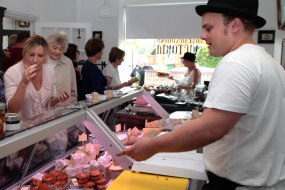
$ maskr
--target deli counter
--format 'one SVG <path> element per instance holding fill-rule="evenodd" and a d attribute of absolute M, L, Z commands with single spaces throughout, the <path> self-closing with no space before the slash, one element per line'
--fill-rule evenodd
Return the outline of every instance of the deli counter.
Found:
<path fill-rule="evenodd" d="M 59 107 L 55 109 L 28 119 L 22 120 L 20 129 L 16 131 L 6 131 L 6 138 L 0 141 L 0 157 L 1 161 L 0 182 L 0 189 L 15 189 L 29 183 L 34 175 L 40 172 L 44 172 L 54 168 L 55 160 L 66 158 L 76 151 L 83 144 L 77 142 L 70 145 L 64 151 L 60 151 L 53 155 L 44 161 L 38 161 L 38 164 L 31 164 L 36 151 L 41 146 L 44 139 L 49 138 L 60 132 L 77 126 L 93 136 L 112 157 L 125 171 L 130 170 L 157 175 L 168 175 L 188 180 L 190 178 L 201 180 L 207 179 L 203 166 L 201 154 L 195 153 L 183 153 L 176 156 L 165 154 L 160 155 L 144 162 L 136 162 L 127 156 L 117 157 L 116 153 L 125 148 L 119 139 L 104 122 L 101 116 L 109 112 L 109 110 L 130 101 L 139 96 L 143 97 L 153 109 L 157 115 L 164 119 L 169 118 L 169 115 L 153 97 L 146 91 L 142 89 L 132 88 L 125 88 L 121 96 L 112 98 L 95 103 L 86 101 L 82 101 L 66 107 Z M 7 158 L 16 153 L 26 149 L 25 156 L 22 160 L 22 162 L 15 171 L 9 171 L 8 174 L 3 171 L 7 169 Z M 192 161 L 191 167 L 185 170 L 185 163 L 189 164 L 189 157 Z M 162 160 L 169 160 L 169 163 L 160 162 Z M 177 167 L 172 165 L 180 162 Z M 193 188 L 195 180 L 192 180 Z M 111 183 L 112 189 L 116 189 L 113 184 L 113 188 Z"/>

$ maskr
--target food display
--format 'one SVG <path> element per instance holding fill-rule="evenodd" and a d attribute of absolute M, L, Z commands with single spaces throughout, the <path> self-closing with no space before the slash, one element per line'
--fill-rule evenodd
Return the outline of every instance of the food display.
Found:
<path fill-rule="evenodd" d="M 161 120 L 157 120 L 149 122 L 146 123 L 144 131 L 146 131 L 146 133 L 149 129 L 153 129 L 159 131 L 159 132 L 163 130 L 172 130 L 178 128 L 183 124 L 189 120 L 190 119 L 159 119 Z"/>
<path fill-rule="evenodd" d="M 76 178 L 78 185 L 78 187 L 83 188 L 93 188 L 102 189 L 106 189 L 106 185 L 108 182 L 108 180 L 104 178 L 101 172 L 97 169 L 93 169 L 88 173 L 82 173 L 76 174 L 75 178 Z"/>
<path fill-rule="evenodd" d="M 106 189 L 107 186 L 110 180 L 114 176 L 118 176 L 123 170 L 121 167 L 119 171 L 117 166 L 116 170 L 116 175 L 109 169 L 113 164 L 112 156 L 105 151 L 101 152 L 98 150 L 101 145 L 88 143 L 83 146 L 78 147 L 78 150 L 71 154 L 68 159 L 59 159 L 55 161 L 55 169 L 48 172 L 39 172 L 34 175 L 30 184 L 29 190 L 32 189 L 37 190 L 41 189 L 46 190 L 62 190 L 72 188 L 90 189 L 101 190 Z"/>
<path fill-rule="evenodd" d="M 25 122 L 25 127 L 35 128 L 37 130 L 27 130 L 15 133 L 18 138 L 12 139 L 7 145 L 1 146 L 5 148 L 5 153 L 2 154 L 5 159 L 8 154 L 19 151 L 19 147 L 11 145 L 25 141 L 24 146 L 29 146 L 33 143 L 39 142 L 38 148 L 47 150 L 51 152 L 52 156 L 47 155 L 40 156 L 29 151 L 27 156 L 23 162 L 28 169 L 27 173 L 19 173 L 17 177 L 6 177 L 13 182 L 3 182 L 1 188 L 5 187 L 27 190 L 50 189 L 54 190 L 59 189 L 98 189 L 104 189 L 124 170 L 121 166 L 115 163 L 109 154 L 105 152 L 104 147 L 95 145 L 98 141 L 91 141 L 87 139 L 90 143 L 86 141 L 82 142 L 76 142 L 77 137 L 83 132 L 94 133 L 94 131 L 88 131 L 89 128 L 85 126 L 82 122 L 86 120 L 88 114 L 96 115 L 98 109 L 104 111 L 108 110 L 115 104 L 130 101 L 135 97 L 144 95 L 143 91 L 139 89 L 132 89 L 130 95 L 125 93 L 123 98 L 119 98 L 124 93 L 121 91 L 113 91 L 113 96 L 118 98 L 112 98 L 111 103 L 106 100 L 103 102 L 108 106 L 100 106 L 100 99 L 98 96 L 98 104 L 91 105 L 86 101 L 63 108 L 59 107 L 57 111 L 52 111 L 42 114 L 38 122 Z M 72 125 L 70 133 L 72 136 L 72 142 L 68 137 L 68 147 L 61 149 L 57 152 L 51 151 L 46 146 L 42 146 L 50 136 L 54 138 L 56 130 L 69 128 L 67 127 Z M 128 132 L 133 136 L 139 136 L 143 133 L 137 127 Z M 23 179 L 23 186 L 17 187 L 18 183 L 12 183 L 19 180 Z M 30 163 L 26 163 L 30 156 L 34 158 Z M 92 93 L 87 98 L 92 102 Z M 40 138 L 32 138 L 38 134 Z M 88 118 L 88 120 L 94 120 L 97 118 Z M 126 128 L 123 133 L 127 136 Z M 55 114 L 59 112 L 63 114 Z"/>
<path fill-rule="evenodd" d="M 123 172 L 123 168 L 121 166 L 114 162 L 110 154 L 103 149 L 99 149 L 103 146 L 98 144 L 88 143 L 81 146 L 79 146 L 76 151 L 67 158 L 63 159 L 59 159 L 55 161 L 55 168 L 49 172 L 38 173 L 33 176 L 29 189 L 40 190 L 48 190 L 81 189 L 86 189 L 102 190 L 106 189 L 111 183 L 114 180 Z M 160 119 L 149 122 L 145 121 L 145 127 L 142 132 L 137 127 L 129 128 L 127 131 L 123 132 L 125 137 L 124 139 L 133 137 L 138 138 L 145 136 L 150 138 L 154 138 L 167 128 L 172 130 L 178 127 L 188 120 L 186 119 Z"/>
<path fill-rule="evenodd" d="M 38 173 L 32 177 L 32 180 L 30 189 L 39 190 L 62 190 L 67 188 L 69 184 L 69 180 L 68 176 L 65 172 L 58 170 L 52 170 L 52 171 L 45 173 Z"/>

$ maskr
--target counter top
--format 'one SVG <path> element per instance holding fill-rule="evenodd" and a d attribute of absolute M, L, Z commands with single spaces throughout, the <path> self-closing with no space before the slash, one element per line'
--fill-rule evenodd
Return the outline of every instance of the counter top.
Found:
<path fill-rule="evenodd" d="M 165 176 L 152 174 L 141 173 L 129 171 L 123 171 L 119 176 L 107 189 L 108 190 L 123 190 L 121 189 L 128 190 L 154 190 L 152 189 L 161 190 L 183 190 L 187 189 L 187 187 L 189 180 L 185 178 L 181 178 Z"/>

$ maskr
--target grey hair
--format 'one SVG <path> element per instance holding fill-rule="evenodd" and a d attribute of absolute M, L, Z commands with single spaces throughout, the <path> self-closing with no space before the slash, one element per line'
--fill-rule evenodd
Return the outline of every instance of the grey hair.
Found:
<path fill-rule="evenodd" d="M 47 39 L 47 41 L 49 45 L 52 44 L 62 45 L 64 48 L 64 54 L 67 50 L 69 41 L 68 43 L 68 40 L 66 34 L 58 33 L 54 33 L 50 35 L 49 35 Z"/>

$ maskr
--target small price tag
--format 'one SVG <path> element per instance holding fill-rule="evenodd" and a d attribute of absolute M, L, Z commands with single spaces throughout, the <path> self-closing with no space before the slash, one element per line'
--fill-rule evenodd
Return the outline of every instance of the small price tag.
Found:
<path fill-rule="evenodd" d="M 79 142 L 82 142 L 87 141 L 87 137 L 86 133 L 82 133 L 84 134 L 79 135 Z"/>
<path fill-rule="evenodd" d="M 79 186 L 78 182 L 76 178 L 71 178 L 71 183 L 72 181 L 73 186 L 78 187 Z"/>
<path fill-rule="evenodd" d="M 42 181 L 42 178 L 44 174 L 45 173 L 40 172 L 36 173 L 36 174 L 32 176 L 32 179 Z"/>
<path fill-rule="evenodd" d="M 115 127 L 115 129 L 117 133 L 121 131 L 121 124 L 117 124 Z"/>

